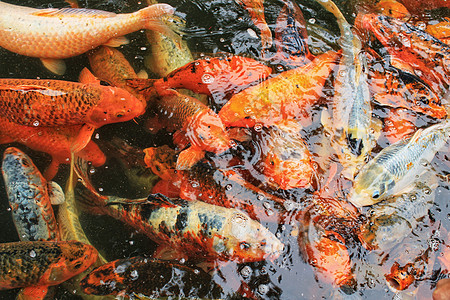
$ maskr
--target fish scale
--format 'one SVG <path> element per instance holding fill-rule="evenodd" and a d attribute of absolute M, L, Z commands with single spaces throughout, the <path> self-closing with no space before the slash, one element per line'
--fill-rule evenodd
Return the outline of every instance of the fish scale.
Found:
<path fill-rule="evenodd" d="M 48 192 L 47 182 L 40 173 L 29 157 L 19 150 L 15 148 L 8 148 L 5 152 L 2 167 L 2 171 L 11 208 L 15 225 L 21 240 L 27 240 L 31 241 L 40 240 L 52 240 L 59 239 L 59 234 Z"/>
<path fill-rule="evenodd" d="M 83 271 L 93 263 L 97 258 L 97 251 L 91 246 L 74 241 L 66 242 L 42 241 L 37 241 L 33 242 L 17 242 L 0 244 L 0 290 L 34 286 L 56 285 Z"/>
<path fill-rule="evenodd" d="M 96 10 L 84 9 L 36 9 L 18 6 L 6 3 L 0 1 L 0 29 L 0 46 L 13 52 L 32 57 L 47 58 L 66 58 L 79 55 L 100 45 L 106 43 L 110 40 L 141 29 L 149 29 L 158 28 L 161 16 L 173 14 L 174 10 L 170 5 L 164 4 L 155 5 L 130 14 L 118 14 Z"/>
<path fill-rule="evenodd" d="M 0 79 L 0 109 L 4 112 L 2 117 L 17 124 L 29 126 L 54 126 L 90 124 L 96 127 L 115 122 L 126 121 L 143 113 L 145 105 L 126 91 L 118 88 L 93 83 L 87 84 L 74 82 L 55 80 L 21 79 Z"/>

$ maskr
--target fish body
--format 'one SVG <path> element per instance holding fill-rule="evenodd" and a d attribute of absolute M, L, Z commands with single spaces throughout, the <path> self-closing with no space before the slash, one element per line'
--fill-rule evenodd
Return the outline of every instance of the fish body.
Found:
<path fill-rule="evenodd" d="M 51 286 L 59 284 L 69 279 L 89 267 L 97 258 L 97 252 L 94 247 L 74 241 L 34 241 L 32 242 L 17 242 L 0 244 L 0 290 L 34 286 Z"/>
<path fill-rule="evenodd" d="M 428 185 L 421 182 L 410 192 L 392 197 L 371 207 L 366 214 L 368 217 L 366 222 L 360 227 L 359 238 L 367 249 L 376 249 L 380 251 L 387 251 L 396 245 L 401 243 L 402 239 L 409 235 L 412 231 L 428 213 L 429 209 L 433 206 L 435 194 L 436 185 Z"/>
<path fill-rule="evenodd" d="M 222 297 L 222 289 L 212 279 L 210 275 L 198 268 L 194 268 L 174 262 L 142 257 L 133 257 L 131 258 L 123 259 L 112 261 L 95 269 L 82 280 L 81 285 L 86 293 L 98 295 L 118 294 L 131 296 L 136 295 L 143 295 L 156 298 L 169 297 L 176 295 L 188 298 L 216 299 Z M 174 281 L 178 283 L 183 284 L 174 284 Z"/>
<path fill-rule="evenodd" d="M 310 62 L 314 57 L 310 52 L 307 44 L 308 36 L 304 18 L 300 8 L 295 2 L 288 2 L 281 10 L 276 21 L 275 36 L 275 44 L 277 51 L 275 55 L 269 60 L 273 63 L 285 66 L 289 69 L 299 67 Z"/>
<path fill-rule="evenodd" d="M 348 285 L 352 287 L 355 283 L 351 269 L 351 261 L 343 238 L 338 233 L 330 231 L 326 231 L 312 223 L 300 225 L 300 232 L 298 238 L 299 247 L 302 255 L 309 264 L 314 267 L 321 279 L 321 282 L 324 282 L 338 286 Z"/>
<path fill-rule="evenodd" d="M 210 108 L 195 98 L 181 94 L 176 91 L 171 89 L 166 91 L 155 100 L 154 109 L 158 116 L 158 119 L 169 131 L 178 130 L 178 136 L 184 141 L 190 142 L 190 147 L 182 151 L 179 155 L 177 165 L 177 169 L 189 169 L 204 156 L 204 151 L 207 151 L 219 154 L 229 149 L 231 141 L 219 116 Z"/>
<path fill-rule="evenodd" d="M 139 199 L 131 200 L 102 196 L 97 193 L 93 189 L 88 187 L 89 195 L 85 193 L 84 197 L 95 203 L 105 213 L 139 230 L 156 242 L 165 245 L 194 257 L 202 257 L 206 259 L 217 259 L 225 261 L 234 260 L 242 262 L 259 261 L 269 257 L 276 258 L 280 255 L 283 245 L 274 235 L 259 223 L 253 220 L 240 210 L 212 205 L 199 201 L 188 201 L 180 199 L 170 199 L 160 194 L 150 195 L 148 199 Z"/>
<path fill-rule="evenodd" d="M 128 14 L 117 14 L 110 12 L 82 8 L 42 9 L 37 9 L 0 2 L 0 46 L 10 51 L 23 55 L 41 58 L 46 64 L 49 60 L 61 59 L 76 56 L 86 52 L 102 44 L 119 45 L 128 42 L 120 37 L 141 29 L 159 30 L 169 34 L 171 33 L 161 20 L 165 17 L 171 16 L 174 12 L 174 8 L 167 4 L 159 4 L 147 7 L 136 12 Z M 57 67 L 53 71 L 60 74 L 64 73 L 65 68 Z"/>
<path fill-rule="evenodd" d="M 283 72 L 277 76 L 264 81 L 257 85 L 248 88 L 234 95 L 222 108 L 219 112 L 220 117 L 226 126 L 239 126 L 243 127 L 248 126 L 253 127 L 256 123 L 260 123 L 266 126 L 270 126 L 278 123 L 283 120 L 299 118 L 307 114 L 308 109 L 319 100 L 322 94 L 322 87 L 336 64 L 338 52 L 330 51 L 316 57 L 312 62 L 301 67 Z"/>
<path fill-rule="evenodd" d="M 48 180 L 52 179 L 57 172 L 59 164 L 70 162 L 70 152 L 75 151 L 80 156 L 91 162 L 96 166 L 100 166 L 104 164 L 106 160 L 106 156 L 93 141 L 90 140 L 94 129 L 86 128 L 85 127 L 76 125 L 72 126 L 53 128 L 55 127 L 44 127 L 40 126 L 36 127 L 20 125 L 0 117 L 0 143 L 2 144 L 14 142 L 18 142 L 25 145 L 33 150 L 45 152 L 51 155 L 52 159 L 51 164 L 44 173 L 44 177 Z"/>
<path fill-rule="evenodd" d="M 20 79 L 0 79 L 0 107 L 4 113 L 1 117 L 17 124 L 31 126 L 56 126 L 89 124 L 97 128 L 106 124 L 127 121 L 144 113 L 145 107 L 143 103 L 128 92 L 119 88 L 92 83 L 80 83 L 56 80 Z"/>
<path fill-rule="evenodd" d="M 300 133 L 301 127 L 297 122 L 285 121 L 277 125 L 272 126 L 262 131 L 255 142 L 261 147 L 262 159 L 255 167 L 268 179 L 269 184 L 285 190 L 295 188 L 304 188 L 309 186 L 314 171 L 312 155 L 309 151 L 307 146 Z"/>
<path fill-rule="evenodd" d="M 438 150 L 443 147 L 449 137 L 450 129 L 450 120 L 445 119 L 443 122 L 431 126 L 423 130 L 418 130 L 411 138 L 402 140 L 385 148 L 370 161 L 362 167 L 355 179 L 353 186 L 348 196 L 348 200 L 356 206 L 362 206 L 371 205 L 381 201 L 392 195 L 398 193 L 411 184 L 415 177 L 421 174 L 424 168 L 424 163 L 429 163 L 433 158 Z"/>
<path fill-rule="evenodd" d="M 282 204 L 284 200 L 267 193 L 249 183 L 235 172 L 231 170 L 219 170 L 213 169 L 203 164 L 198 164 L 194 166 L 189 170 L 176 170 L 176 151 L 166 146 L 154 148 L 148 148 L 144 150 L 145 154 L 145 161 L 147 165 L 154 173 L 172 184 L 171 190 L 177 190 L 180 198 L 191 201 L 198 200 L 211 204 L 229 208 L 236 208 L 245 211 L 251 218 L 255 220 L 276 222 L 279 218 L 279 214 L 268 207 L 272 208 L 276 205 Z"/>
<path fill-rule="evenodd" d="M 441 119 L 447 116 L 446 110 L 437 94 L 434 92 L 424 83 L 399 72 L 391 67 L 385 65 L 377 59 L 369 59 L 369 85 L 370 91 L 373 96 L 373 100 L 378 104 L 395 108 L 403 108 L 431 116 L 431 117 Z"/>
<path fill-rule="evenodd" d="M 391 64 L 399 68 L 414 74 L 425 82 L 436 94 L 440 95 L 444 94 L 448 89 L 450 84 L 450 80 L 448 76 L 449 71 L 450 47 L 438 39 L 426 32 L 419 29 L 408 23 L 382 15 L 372 14 L 366 14 L 357 18 L 355 24 L 362 30 L 367 30 L 374 34 L 387 50 L 391 56 Z"/>
<path fill-rule="evenodd" d="M 99 79 L 107 82 L 113 86 L 121 88 L 126 90 L 138 98 L 139 94 L 127 85 L 126 79 L 130 79 L 137 78 L 138 76 L 133 68 L 123 54 L 118 50 L 114 48 L 106 46 L 100 46 L 95 49 L 88 52 L 88 57 L 93 74 Z"/>
<path fill-rule="evenodd" d="M 271 31 L 266 22 L 264 14 L 264 0 L 235 0 L 235 2 L 243 6 L 249 13 L 254 24 L 260 31 L 261 41 L 263 50 L 270 48 L 272 45 L 272 35 Z"/>
<path fill-rule="evenodd" d="M 13 218 L 19 237 L 23 241 L 59 240 L 59 233 L 56 221 L 51 204 L 47 182 L 30 158 L 24 153 L 18 149 L 12 147 L 5 150 L 3 157 L 2 170 Z"/>
<path fill-rule="evenodd" d="M 426 27 L 425 31 L 442 41 L 442 42 L 446 44 L 450 44 L 450 18 L 446 17 L 448 18 L 445 18 L 440 22 L 436 24 L 428 24 Z"/>
<path fill-rule="evenodd" d="M 212 96 L 217 104 L 223 105 L 226 101 L 226 96 L 237 93 L 255 82 L 260 82 L 268 78 L 272 70 L 268 67 L 253 59 L 241 56 L 233 55 L 229 56 L 211 57 L 196 60 L 188 63 L 172 71 L 163 78 L 159 79 L 154 82 L 154 86 L 158 92 L 163 93 L 165 89 L 176 89 L 183 88 L 188 89 L 196 93 L 205 94 Z"/>

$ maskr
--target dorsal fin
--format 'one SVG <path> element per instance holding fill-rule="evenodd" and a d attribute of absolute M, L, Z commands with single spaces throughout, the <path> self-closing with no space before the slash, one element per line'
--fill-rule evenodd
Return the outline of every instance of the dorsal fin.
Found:
<path fill-rule="evenodd" d="M 76 17 L 83 16 L 106 18 L 114 17 L 118 14 L 111 12 L 93 9 L 79 8 L 74 8 L 68 7 L 70 8 L 52 9 L 43 9 L 36 12 L 32 13 L 32 15 L 46 17 L 51 17 L 72 16 Z"/>

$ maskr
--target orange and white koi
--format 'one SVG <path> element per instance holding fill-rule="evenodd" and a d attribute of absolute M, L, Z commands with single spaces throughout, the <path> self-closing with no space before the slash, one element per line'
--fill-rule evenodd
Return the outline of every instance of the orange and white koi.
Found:
<path fill-rule="evenodd" d="M 159 4 L 150 6 L 133 13 L 121 14 L 97 10 L 80 8 L 44 9 L 37 9 L 0 2 L 0 46 L 10 51 L 23 55 L 40 58 L 46 67 L 56 74 L 64 74 L 65 66 L 61 59 L 77 56 L 100 45 L 118 46 L 128 42 L 122 36 L 141 29 L 157 30 L 169 35 L 174 33 L 164 24 L 164 20 L 174 14 L 175 9 L 167 4 Z"/>

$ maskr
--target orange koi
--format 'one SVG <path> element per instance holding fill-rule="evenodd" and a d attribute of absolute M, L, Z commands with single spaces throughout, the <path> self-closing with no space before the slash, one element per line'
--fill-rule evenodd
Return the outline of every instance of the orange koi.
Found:
<path fill-rule="evenodd" d="M 261 147 L 262 155 L 262 160 L 254 167 L 268 178 L 268 183 L 280 189 L 305 188 L 310 184 L 314 170 L 312 156 L 307 146 L 300 133 L 301 127 L 298 123 L 291 121 L 283 121 L 282 123 L 263 130 L 255 142 Z"/>
<path fill-rule="evenodd" d="M 62 75 L 65 71 L 65 66 L 62 59 L 79 55 L 101 45 L 118 46 L 129 42 L 122 36 L 143 29 L 157 30 L 169 35 L 175 35 L 164 23 L 176 10 L 168 4 L 158 4 L 150 6 L 130 14 L 117 14 L 110 12 L 82 8 L 42 9 L 37 9 L 9 4 L 4 2 L 0 2 L 0 46 L 10 51 L 23 55 L 40 58 L 44 65 L 54 73 Z"/>
<path fill-rule="evenodd" d="M 199 200 L 204 202 L 229 208 L 237 208 L 247 212 L 252 219 L 273 222 L 279 221 L 279 214 L 275 207 L 283 204 L 284 200 L 265 192 L 249 183 L 232 170 L 214 170 L 203 164 L 198 164 L 194 166 L 188 171 L 179 171 L 175 170 L 176 151 L 166 146 L 144 149 L 145 155 L 145 161 L 148 167 L 152 169 L 153 173 L 161 177 L 165 182 L 169 181 L 173 185 L 169 188 L 169 192 L 178 191 L 180 198 L 191 201 Z"/>
<path fill-rule="evenodd" d="M 426 27 L 425 31 L 432 35 L 446 44 L 450 44 L 450 18 L 444 18 L 444 20 L 436 24 L 428 24 Z"/>
<path fill-rule="evenodd" d="M 235 2 L 243 6 L 249 13 L 254 24 L 260 31 L 262 46 L 263 50 L 270 48 L 272 45 L 272 34 L 266 22 L 264 14 L 264 8 L 263 4 L 264 0 L 235 0 Z"/>
<path fill-rule="evenodd" d="M 382 15 L 372 14 L 366 14 L 364 15 L 359 15 L 355 21 L 355 25 L 361 30 L 366 30 L 372 32 L 388 51 L 391 56 L 391 64 L 400 69 L 405 70 L 415 75 L 422 80 L 438 95 L 445 94 L 450 84 L 450 80 L 448 74 L 450 71 L 448 64 L 450 57 L 450 47 L 431 35 L 403 21 Z"/>
<path fill-rule="evenodd" d="M 158 93 L 163 94 L 166 89 L 172 89 L 185 88 L 197 93 L 209 95 L 213 97 L 216 104 L 223 105 L 226 101 L 226 97 L 231 94 L 234 94 L 246 88 L 254 82 L 260 82 L 266 79 L 270 75 L 272 70 L 268 67 L 253 59 L 235 55 L 228 56 L 198 59 L 187 64 L 171 72 L 163 78 L 156 80 L 148 79 L 149 86 L 153 82 L 154 86 Z M 129 82 L 132 86 L 134 82 Z"/>
<path fill-rule="evenodd" d="M 411 15 L 405 6 L 399 2 L 395 0 L 380 0 L 376 5 L 375 7 L 377 11 L 387 16 L 399 19 L 406 21 L 410 19 Z"/>
<path fill-rule="evenodd" d="M 181 94 L 174 90 L 166 90 L 161 96 L 156 98 L 153 109 L 157 112 L 160 123 L 166 125 L 167 130 L 179 130 L 174 138 L 190 143 L 190 147 L 184 150 L 179 154 L 177 164 L 177 169 L 188 169 L 205 156 L 205 151 L 207 151 L 219 154 L 227 150 L 231 145 L 231 141 L 226 132 L 223 123 L 216 113 L 207 106 L 195 98 Z M 152 89 L 146 86 L 145 80 L 138 83 L 145 86 L 139 89 L 144 95 L 150 93 Z M 137 83 L 136 79 L 132 82 Z"/>
<path fill-rule="evenodd" d="M 129 62 L 121 52 L 117 49 L 105 46 L 101 46 L 87 53 L 93 74 L 99 79 L 107 82 L 113 86 L 125 89 L 137 98 L 142 97 L 135 90 L 128 85 L 126 79 L 133 79 L 138 77 L 138 76 Z"/>
<path fill-rule="evenodd" d="M 329 51 L 315 58 L 312 62 L 301 67 L 283 72 L 277 76 L 264 81 L 257 85 L 250 87 L 235 95 L 227 102 L 219 112 L 219 116 L 226 126 L 238 126 L 243 127 L 248 126 L 253 127 L 257 122 L 267 126 L 279 124 L 282 120 L 298 118 L 307 115 L 307 111 L 313 104 L 317 102 L 322 95 L 322 88 L 326 80 L 336 65 L 336 61 L 338 58 L 338 53 L 333 51 Z"/>
<path fill-rule="evenodd" d="M 84 271 L 96 261 L 98 255 L 96 249 L 92 246 L 75 241 L 36 241 L 32 242 L 17 242 L 0 244 L 0 290 L 11 289 L 25 287 L 52 286 L 59 284 Z"/>
<path fill-rule="evenodd" d="M 284 66 L 289 69 L 300 67 L 308 63 L 314 59 L 314 57 L 309 50 L 307 43 L 308 36 L 303 15 L 298 5 L 294 2 L 288 2 L 280 12 L 276 21 L 275 36 L 275 44 L 277 51 L 275 55 L 269 59 L 272 63 Z"/>
<path fill-rule="evenodd" d="M 325 282 L 339 286 L 345 285 L 351 287 L 355 286 L 356 282 L 351 271 L 351 261 L 343 238 L 338 233 L 331 231 L 324 231 L 312 223 L 301 229 L 301 233 L 298 237 L 299 246 L 301 250 L 301 253 L 306 261 L 315 268 L 320 276 L 321 282 Z"/>
<path fill-rule="evenodd" d="M 386 137 L 390 144 L 392 144 L 404 138 L 404 137 L 412 135 L 418 129 L 415 125 L 416 117 L 415 115 L 408 111 L 400 108 L 401 109 L 391 109 L 388 114 L 388 117 L 385 119 L 383 131 Z"/>
<path fill-rule="evenodd" d="M 71 151 L 77 152 L 77 155 L 82 157 L 87 160 L 92 162 L 96 166 L 100 166 L 105 163 L 106 157 L 94 142 L 90 141 L 94 129 L 89 127 L 76 125 L 72 126 L 55 128 L 51 127 L 34 127 L 21 125 L 11 122 L 4 118 L 0 117 L 0 144 L 19 142 L 34 150 L 45 152 L 51 155 L 52 161 L 44 173 L 44 177 L 48 180 L 52 179 L 56 174 L 58 170 L 59 164 L 70 162 Z"/>
<path fill-rule="evenodd" d="M 171 261 L 167 261 L 141 257 L 133 257 L 131 258 L 123 259 L 112 261 L 95 269 L 86 276 L 80 283 L 85 293 L 97 295 L 126 295 L 132 297 L 136 295 L 147 297 L 172 297 L 176 295 L 183 295 L 190 298 L 201 298 L 216 299 L 222 297 L 222 288 L 213 281 L 210 275 L 201 269 L 194 268 Z M 184 283 L 182 285 L 172 284 L 173 279 Z M 167 274 L 173 274 L 168 277 Z"/>
<path fill-rule="evenodd" d="M 127 121 L 144 113 L 145 107 L 143 103 L 128 92 L 122 89 L 109 86 L 105 86 L 95 83 L 82 83 L 54 80 L 16 79 L 0 79 L 0 108 L 4 112 L 2 117 L 18 124 L 30 126 L 52 126 L 88 124 L 97 128 L 106 124 Z"/>

